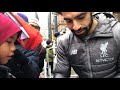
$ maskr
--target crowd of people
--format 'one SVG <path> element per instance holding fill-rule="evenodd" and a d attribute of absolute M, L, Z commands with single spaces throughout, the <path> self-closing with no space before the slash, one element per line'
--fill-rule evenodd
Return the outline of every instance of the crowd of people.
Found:
<path fill-rule="evenodd" d="M 96 13 L 90 12 L 55 12 L 63 16 L 64 19 L 67 25 L 68 31 L 65 29 L 55 33 L 54 36 L 56 37 L 57 45 L 56 52 L 54 52 L 53 41 L 49 39 L 46 40 L 46 46 L 45 48 L 42 44 L 43 40 L 40 32 L 41 28 L 40 27 L 39 20 L 35 18 L 30 20 L 26 15 L 22 13 L 12 12 L 0 12 L 0 68 L 0 78 L 47 78 L 51 76 L 52 75 L 51 79 L 52 78 L 70 78 L 71 74 L 71 68 L 74 68 L 73 69 L 78 76 L 77 78 L 120 78 L 120 64 L 119 60 L 120 48 L 120 24 L 118 20 L 111 14 L 113 13 L 103 12 Z M 45 63 L 47 64 L 45 69 L 44 67 Z M 48 77 L 45 77 L 46 73 Z M 55 64 L 54 60 L 56 60 Z"/>

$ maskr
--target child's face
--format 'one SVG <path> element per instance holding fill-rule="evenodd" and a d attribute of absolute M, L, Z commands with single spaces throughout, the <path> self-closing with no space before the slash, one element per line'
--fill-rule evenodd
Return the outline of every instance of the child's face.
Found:
<path fill-rule="evenodd" d="M 17 37 L 17 33 L 12 36 L 7 40 L 1 44 L 0 45 L 0 64 L 5 64 L 9 61 L 7 60 L 10 60 L 14 54 L 14 52 L 16 49 L 15 45 L 14 44 L 15 40 L 16 42 Z"/>

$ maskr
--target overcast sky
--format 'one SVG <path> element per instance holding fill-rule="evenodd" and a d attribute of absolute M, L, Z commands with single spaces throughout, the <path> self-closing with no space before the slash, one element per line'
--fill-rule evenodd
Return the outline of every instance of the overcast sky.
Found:
<path fill-rule="evenodd" d="M 37 12 L 39 16 L 39 21 L 41 28 L 47 27 L 48 23 L 48 13 L 50 12 Z M 20 12 L 23 13 L 29 17 L 27 18 L 34 18 L 35 13 L 33 12 Z"/>

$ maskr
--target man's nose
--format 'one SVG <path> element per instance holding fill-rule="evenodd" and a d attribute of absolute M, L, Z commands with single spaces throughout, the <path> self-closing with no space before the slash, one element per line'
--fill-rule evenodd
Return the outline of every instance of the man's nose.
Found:
<path fill-rule="evenodd" d="M 77 21 L 73 21 L 73 30 L 77 30 L 81 28 L 81 24 Z"/>

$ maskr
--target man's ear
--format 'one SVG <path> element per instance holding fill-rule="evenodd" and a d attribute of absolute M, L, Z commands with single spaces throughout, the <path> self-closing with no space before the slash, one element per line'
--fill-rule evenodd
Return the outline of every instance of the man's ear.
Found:
<path fill-rule="evenodd" d="M 95 12 L 91 12 L 92 14 L 93 16 Z"/>
<path fill-rule="evenodd" d="M 92 15 L 94 15 L 100 12 L 92 12 Z"/>

